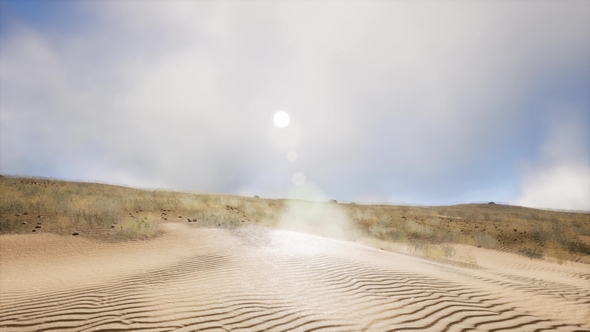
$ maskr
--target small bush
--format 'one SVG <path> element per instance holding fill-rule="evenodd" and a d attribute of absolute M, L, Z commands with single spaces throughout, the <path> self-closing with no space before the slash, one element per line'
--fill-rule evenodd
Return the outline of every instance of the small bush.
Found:
<path fill-rule="evenodd" d="M 563 244 L 565 249 L 569 252 L 573 254 L 575 254 L 590 255 L 590 245 L 587 244 L 581 241 L 564 241 Z"/>
<path fill-rule="evenodd" d="M 491 249 L 495 249 L 497 244 L 495 238 L 490 235 L 486 233 L 479 233 L 474 236 L 474 241 L 477 246 L 482 246 L 480 247 Z"/>
<path fill-rule="evenodd" d="M 543 253 L 540 249 L 530 248 L 523 248 L 518 251 L 525 256 L 530 258 L 533 259 L 533 258 L 538 259 L 542 259 L 543 257 Z"/>
<path fill-rule="evenodd" d="M 16 222 L 7 220 L 0 220 L 0 234 L 9 233 L 11 233 L 17 226 Z"/>
<path fill-rule="evenodd" d="M 550 238 L 551 237 L 549 233 L 548 232 L 541 229 L 535 229 L 534 231 L 533 229 L 532 236 L 533 240 L 540 243 L 546 243 Z"/>
<path fill-rule="evenodd" d="M 81 221 L 84 221 L 88 226 L 93 227 L 107 227 L 112 224 L 120 221 L 120 215 L 118 211 L 85 211 L 83 210 L 74 212 L 73 217 L 73 221 L 74 225 L 79 225 Z"/>
<path fill-rule="evenodd" d="M 422 241 L 411 240 L 410 243 L 410 252 L 414 254 L 421 254 L 428 258 L 435 259 L 450 259 L 455 255 L 455 251 L 454 247 L 448 244 L 437 244 L 429 243 Z"/>

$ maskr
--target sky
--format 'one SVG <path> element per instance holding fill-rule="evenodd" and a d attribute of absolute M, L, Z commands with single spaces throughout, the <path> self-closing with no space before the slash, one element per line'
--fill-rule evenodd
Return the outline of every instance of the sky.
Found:
<path fill-rule="evenodd" d="M 200 1 L 16 1 L 0 0 L 0 174 L 120 184 L 136 187 L 281 198 L 327 199 L 371 203 L 443 205 L 491 201 L 547 209 L 590 210 L 590 1 Z M 280 128 L 273 120 L 278 111 L 287 113 L 290 122 Z"/>

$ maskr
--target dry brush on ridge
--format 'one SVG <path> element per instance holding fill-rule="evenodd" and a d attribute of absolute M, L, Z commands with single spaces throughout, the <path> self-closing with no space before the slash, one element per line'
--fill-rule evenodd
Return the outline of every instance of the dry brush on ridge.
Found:
<path fill-rule="evenodd" d="M 66 235 L 77 233 L 81 236 L 110 241 L 121 241 L 154 238 L 160 233 L 156 224 L 173 221 L 188 223 L 196 227 L 209 227 L 234 228 L 252 224 L 267 227 L 279 227 L 305 224 L 302 231 L 367 243 L 379 247 L 386 243 L 404 243 L 413 251 L 434 258 L 447 258 L 455 253 L 446 244 L 464 244 L 472 246 L 516 253 L 535 259 L 546 257 L 561 262 L 569 260 L 590 263 L 590 213 L 548 211 L 497 204 L 468 204 L 436 207 L 348 204 L 334 201 L 324 203 L 157 190 L 145 190 L 105 184 L 61 181 L 49 179 L 2 176 L 0 180 L 0 234 L 51 233 Z M 347 220 L 337 225 L 343 230 L 337 234 L 324 226 L 339 218 Z M 295 220 L 291 224 L 282 222 L 286 215 Z"/>

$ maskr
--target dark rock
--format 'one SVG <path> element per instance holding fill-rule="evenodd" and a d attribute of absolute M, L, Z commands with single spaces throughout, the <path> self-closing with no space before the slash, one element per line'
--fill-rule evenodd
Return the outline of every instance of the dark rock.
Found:
<path fill-rule="evenodd" d="M 40 229 L 41 227 L 42 226 L 39 225 L 35 226 L 35 228 Z"/>
<path fill-rule="evenodd" d="M 114 228 L 116 226 L 112 225 L 111 224 L 111 228 Z"/>
<path fill-rule="evenodd" d="M 188 222 L 192 222 L 192 220 L 191 219 L 187 219 Z"/>
<path fill-rule="evenodd" d="M 39 215 L 36 217 L 41 218 L 42 218 L 42 215 Z"/>
<path fill-rule="evenodd" d="M 26 213 L 23 213 L 23 215 L 28 215 L 28 212 L 24 212 Z"/>
<path fill-rule="evenodd" d="M 178 218 L 182 218 L 182 216 L 178 216 Z"/>
<path fill-rule="evenodd" d="M 26 222 L 21 223 L 24 225 L 25 225 L 28 223 Z"/>
<path fill-rule="evenodd" d="M 72 233 L 73 236 L 76 236 L 80 234 L 77 232 Z"/>
<path fill-rule="evenodd" d="M 36 232 L 35 228 L 34 230 L 33 228 L 32 232 Z"/>
<path fill-rule="evenodd" d="M 197 219 L 195 218 L 191 221 L 196 222 L 197 222 Z"/>

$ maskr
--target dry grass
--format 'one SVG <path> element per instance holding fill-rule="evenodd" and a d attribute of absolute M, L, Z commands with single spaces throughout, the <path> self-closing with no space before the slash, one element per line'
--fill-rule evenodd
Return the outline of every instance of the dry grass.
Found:
<path fill-rule="evenodd" d="M 278 201 L 219 195 L 206 195 L 156 190 L 143 190 L 103 184 L 59 181 L 45 179 L 19 178 L 2 176 L 0 180 L 0 234 L 15 233 L 50 232 L 61 234 L 79 233 L 80 235 L 107 240 L 147 239 L 158 235 L 155 224 L 164 221 L 181 221 L 196 220 L 195 224 L 202 226 L 233 228 L 245 222 L 266 225 L 274 224 L 283 203 Z"/>
<path fill-rule="evenodd" d="M 4 177 L 0 177 L 0 234 L 13 233 L 50 232 L 67 235 L 77 231 L 81 235 L 113 241 L 150 238 L 158 235 L 156 224 L 163 221 L 192 222 L 195 226 L 233 228 L 246 224 L 277 226 L 289 205 L 289 201 L 222 195 L 199 194 L 156 190 L 145 190 L 102 184 L 59 181 L 47 179 Z M 590 263 L 590 213 L 580 213 L 548 211 L 496 204 L 472 204 L 438 207 L 430 207 L 297 202 L 298 210 L 311 211 L 325 219 L 325 215 L 318 211 L 324 209 L 330 213 L 338 212 L 340 220 L 344 215 L 348 220 L 346 231 L 350 234 L 349 239 L 367 237 L 384 242 L 403 242 L 426 255 L 447 258 L 453 254 L 443 244 L 459 243 L 497 250 L 519 253 L 531 257 L 555 257 L 558 261 L 571 260 Z M 291 214 L 289 218 L 312 218 L 309 213 Z"/>

